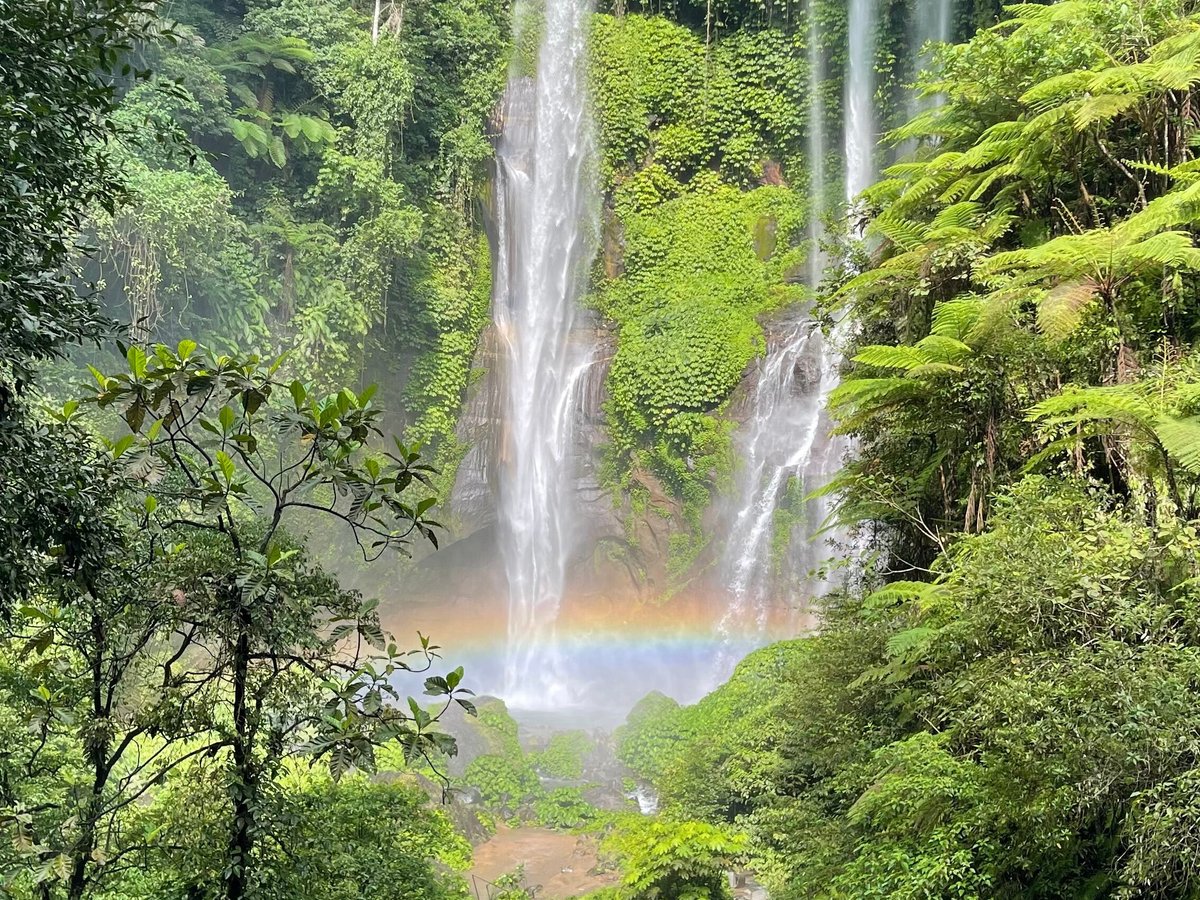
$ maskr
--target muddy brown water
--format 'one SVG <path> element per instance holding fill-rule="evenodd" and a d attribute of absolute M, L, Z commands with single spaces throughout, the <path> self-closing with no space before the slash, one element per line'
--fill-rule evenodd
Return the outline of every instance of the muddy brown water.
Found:
<path fill-rule="evenodd" d="M 596 839 L 592 836 L 572 834 L 535 827 L 511 828 L 501 825 L 493 837 L 475 849 L 473 866 L 466 875 L 474 898 L 489 900 L 488 885 L 502 875 L 524 865 L 524 885 L 541 888 L 535 893 L 539 900 L 567 900 L 619 883 L 616 873 L 589 874 L 598 864 Z"/>

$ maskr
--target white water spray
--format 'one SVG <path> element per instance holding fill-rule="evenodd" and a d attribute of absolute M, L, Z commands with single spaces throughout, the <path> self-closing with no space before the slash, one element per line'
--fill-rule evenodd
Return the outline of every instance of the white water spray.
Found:
<path fill-rule="evenodd" d="M 953 35 L 953 0 L 917 0 L 909 36 L 913 54 L 912 61 L 912 82 L 920 71 L 929 67 L 932 62 L 931 55 L 923 51 L 930 42 L 940 44 L 949 42 Z M 939 104 L 940 100 L 936 97 L 920 97 L 914 92 L 908 107 L 910 117 Z"/>
<path fill-rule="evenodd" d="M 762 641 L 771 611 L 780 598 L 793 597 L 804 600 L 823 594 L 829 584 L 808 576 L 829 556 L 827 542 L 819 535 L 830 510 L 824 499 L 805 500 L 807 495 L 828 483 L 839 467 L 845 442 L 830 434 L 832 425 L 826 410 L 828 394 L 838 383 L 840 356 L 828 343 L 818 322 L 806 316 L 788 326 L 772 340 L 768 354 L 760 361 L 748 419 L 734 442 L 741 466 L 737 478 L 735 510 L 721 564 L 730 602 L 718 627 L 724 642 L 720 676 L 727 676 L 738 656 Z M 779 520 L 786 511 L 788 523 Z"/>
<path fill-rule="evenodd" d="M 503 695 L 511 705 L 527 709 L 560 708 L 572 700 L 555 628 L 576 526 L 572 465 L 583 377 L 591 363 L 590 353 L 571 340 L 577 301 L 586 288 L 587 270 L 597 247 L 598 203 L 594 169 L 595 141 L 586 88 L 586 29 L 590 10 L 586 0 L 547 0 L 535 79 L 513 71 L 506 94 L 503 133 L 499 142 L 496 199 L 498 242 L 495 279 L 494 316 L 506 358 L 503 411 L 504 435 L 499 476 L 498 528 L 508 587 L 508 634 Z"/>

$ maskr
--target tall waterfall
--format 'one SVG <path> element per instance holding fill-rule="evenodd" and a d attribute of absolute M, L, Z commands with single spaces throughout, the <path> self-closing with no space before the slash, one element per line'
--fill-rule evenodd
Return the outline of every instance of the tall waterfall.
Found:
<path fill-rule="evenodd" d="M 506 93 L 503 130 L 499 143 L 496 200 L 498 242 L 495 277 L 494 318 L 506 359 L 503 405 L 504 437 L 499 477 L 498 530 L 508 588 L 508 632 L 503 695 L 513 705 L 526 708 L 556 708 L 570 701 L 555 625 L 563 594 L 575 523 L 572 460 L 583 376 L 591 363 L 590 354 L 571 340 L 577 300 L 586 287 L 587 270 L 595 252 L 599 208 L 594 168 L 595 140 L 586 88 L 586 31 L 589 12 L 587 0 L 546 0 L 535 79 L 513 69 Z"/>
<path fill-rule="evenodd" d="M 818 14 L 816 0 L 809 0 L 808 13 L 807 57 L 809 105 L 807 147 L 809 174 L 809 229 L 808 283 L 814 287 L 820 283 L 824 261 L 819 249 L 819 243 L 822 233 L 827 190 L 825 125 L 826 115 L 823 88 L 826 77 L 825 52 L 822 39 L 822 29 Z"/>
<path fill-rule="evenodd" d="M 848 60 L 845 79 L 844 129 L 845 153 L 845 187 L 847 200 L 851 202 L 870 185 L 874 171 L 874 157 L 877 138 L 877 118 L 874 105 L 875 83 L 875 58 L 877 18 L 877 0 L 850 0 L 848 16 Z"/>
<path fill-rule="evenodd" d="M 931 60 L 929 55 L 922 51 L 929 42 L 946 43 L 950 41 L 953 35 L 953 0 L 917 0 L 909 32 L 909 38 L 913 52 L 912 61 L 912 81 L 922 69 L 929 66 Z M 923 109 L 928 108 L 937 102 L 932 98 L 921 98 L 914 95 L 909 105 L 909 114 L 914 115 Z"/>

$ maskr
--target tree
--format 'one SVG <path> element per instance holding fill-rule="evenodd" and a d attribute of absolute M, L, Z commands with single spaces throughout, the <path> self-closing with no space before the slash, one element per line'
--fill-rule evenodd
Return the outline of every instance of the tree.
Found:
<path fill-rule="evenodd" d="M 110 164 L 107 142 L 116 129 L 111 119 L 121 79 L 143 75 L 124 64 L 127 49 L 153 26 L 154 0 L 51 0 L 45 3 L 8 0 L 0 11 L 0 117 L 11 136 L 0 149 L 0 168 L 6 175 L 0 184 L 0 526 L 0 599 L 4 606 L 28 591 L 45 559 L 41 554 L 53 545 L 77 546 L 79 542 L 62 540 L 87 517 L 86 506 L 95 498 L 81 480 L 83 471 L 70 472 L 68 443 L 52 447 L 53 439 L 28 422 L 20 401 L 32 385 L 36 363 L 62 353 L 67 345 L 99 337 L 106 327 L 93 298 L 71 282 L 76 238 L 90 206 L 114 207 L 123 193 L 120 178 Z"/>
<path fill-rule="evenodd" d="M 279 381 L 280 360 L 268 364 L 251 355 L 215 356 L 186 341 L 177 348 L 127 349 L 128 370 L 108 376 L 94 369 L 98 390 L 91 399 L 101 408 L 118 410 L 129 432 L 106 446 L 139 485 L 133 496 L 144 557 L 152 562 L 188 554 L 171 568 L 171 594 L 182 609 L 169 643 L 155 648 L 165 656 L 164 688 L 206 694 L 219 707 L 211 730 L 228 753 L 228 784 L 231 800 L 225 897 L 243 898 L 252 884 L 257 820 L 267 784 L 282 757 L 303 747 L 318 758 L 328 757 L 334 775 L 373 764 L 373 746 L 382 741 L 399 740 L 408 756 L 453 752 L 453 739 L 433 729 L 436 718 L 410 699 L 403 710 L 392 704 L 401 697 L 391 680 L 401 672 L 426 672 L 436 657 L 436 648 L 423 636 L 419 650 L 403 652 L 380 630 L 373 603 L 365 603 L 307 562 L 303 549 L 284 530 L 313 515 L 344 525 L 367 560 L 389 551 L 406 553 L 414 537 L 436 544 L 435 523 L 427 517 L 433 498 L 408 506 L 403 495 L 413 483 L 427 482 L 431 468 L 397 440 L 393 451 L 371 451 L 367 441 L 378 434 L 381 411 L 370 403 L 374 389 L 316 397 L 301 381 Z M 472 711 L 458 670 L 426 679 L 426 692 Z M 61 416 L 68 422 L 79 414 L 79 404 L 67 404 Z"/>

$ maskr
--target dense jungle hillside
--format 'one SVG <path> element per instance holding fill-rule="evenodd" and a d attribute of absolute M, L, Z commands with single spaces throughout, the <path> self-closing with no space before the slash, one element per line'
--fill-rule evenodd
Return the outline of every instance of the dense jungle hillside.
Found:
<path fill-rule="evenodd" d="M 945 0 L 542 0 L 0 0 L 0 894 L 24 900 L 483 900 L 798 900 L 802 898 L 1200 898 L 1200 247 L 1200 6 L 1191 0 Z"/>

